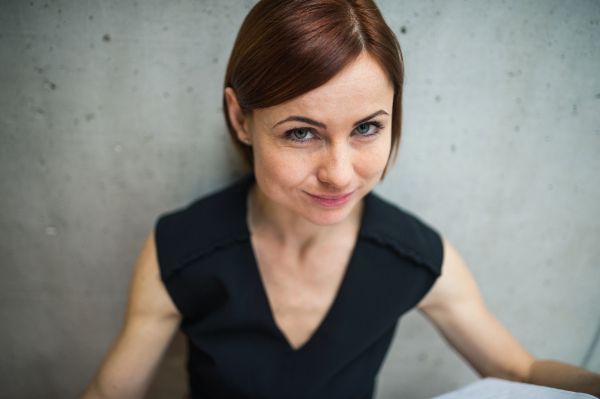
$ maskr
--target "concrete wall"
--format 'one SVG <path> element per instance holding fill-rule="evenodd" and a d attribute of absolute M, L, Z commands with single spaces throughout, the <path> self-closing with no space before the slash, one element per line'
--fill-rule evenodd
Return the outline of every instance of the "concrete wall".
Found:
<path fill-rule="evenodd" d="M 121 1 L 111 0 L 3 0 L 0 4 L 0 381 L 0 398 L 72 398 L 85 387 L 120 326 L 130 276 L 137 254 L 157 215 L 225 184 L 241 173 L 241 167 L 226 137 L 220 102 L 223 73 L 238 27 L 254 1 L 227 0 Z M 404 135 L 399 160 L 377 191 L 436 226 L 460 250 L 472 270 L 492 311 L 535 356 L 570 362 L 600 372 L 600 347 L 592 348 L 600 323 L 600 68 L 600 4 L 596 1 L 418 1 L 380 0 L 381 9 L 402 43 L 406 64 Z M 478 378 L 419 314 L 411 313 L 402 320 L 397 338 L 381 373 L 378 398 L 426 398 L 460 386 Z M 182 346 L 178 340 L 150 397 L 172 397 L 166 392 L 182 392 L 183 379 L 167 378 L 168 370 L 181 370 Z"/>

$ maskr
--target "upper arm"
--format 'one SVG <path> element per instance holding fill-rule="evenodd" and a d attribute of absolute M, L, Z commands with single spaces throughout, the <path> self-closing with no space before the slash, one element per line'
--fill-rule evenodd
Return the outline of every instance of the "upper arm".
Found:
<path fill-rule="evenodd" d="M 492 376 L 514 380 L 522 380 L 526 379 L 534 359 L 499 322 L 486 308 L 475 281 L 461 257 L 449 243 L 444 240 L 444 260 L 442 266 L 442 274 L 425 298 L 417 306 L 437 327 L 456 350 L 483 376 Z"/>
<path fill-rule="evenodd" d="M 166 350 L 180 323 L 181 316 L 172 301 L 161 279 L 156 253 L 154 234 L 151 233 L 142 249 L 135 268 L 131 282 L 125 319 L 123 326 L 98 372 L 84 395 L 87 398 L 103 397 L 136 398 L 143 396 Z"/>
<path fill-rule="evenodd" d="M 156 322 L 171 324 L 174 320 L 178 322 L 181 316 L 168 293 L 164 284 L 161 278 L 157 256 L 154 235 L 152 231 L 145 243 L 137 261 L 130 287 L 126 316 L 126 323 L 141 320 L 151 319 Z"/>

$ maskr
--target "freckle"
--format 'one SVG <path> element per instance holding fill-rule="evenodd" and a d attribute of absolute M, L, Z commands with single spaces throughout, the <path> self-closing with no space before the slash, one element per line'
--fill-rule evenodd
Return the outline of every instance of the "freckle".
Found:
<path fill-rule="evenodd" d="M 441 95 L 440 97 L 439 95 L 435 97 L 435 101 L 438 102 L 442 101 L 441 100 Z"/>
<path fill-rule="evenodd" d="M 456 147 L 455 145 L 451 145 L 450 150 L 451 148 L 451 152 L 454 152 L 452 153 L 456 152 Z"/>
<path fill-rule="evenodd" d="M 93 15 L 90 15 L 88 18 L 90 21 L 93 20 Z"/>
<path fill-rule="evenodd" d="M 106 42 L 110 42 L 111 41 L 111 37 L 109 33 L 106 33 L 102 38 L 102 40 Z"/>
<path fill-rule="evenodd" d="M 218 58 L 215 57 L 213 60 L 213 63 L 216 63 L 214 64 L 218 63 Z"/>
<path fill-rule="evenodd" d="M 407 30 L 405 26 L 402 26 L 400 30 L 400 31 L 402 34 L 406 34 Z"/>

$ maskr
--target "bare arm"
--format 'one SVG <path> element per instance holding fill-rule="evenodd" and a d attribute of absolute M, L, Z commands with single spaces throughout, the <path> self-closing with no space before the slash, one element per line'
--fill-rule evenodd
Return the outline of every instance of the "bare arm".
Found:
<path fill-rule="evenodd" d="M 448 242 L 444 240 L 444 260 L 442 268 L 442 275 L 418 307 L 437 327 L 448 341 L 475 369 L 483 377 L 494 377 L 592 394 L 600 397 L 600 376 L 577 367 L 562 363 L 549 361 L 539 361 L 529 354 L 486 308 L 476 283 L 459 254 Z"/>
<path fill-rule="evenodd" d="M 531 367 L 527 382 L 533 384 L 550 386 L 566 390 L 587 393 L 600 398 L 600 375 L 588 371 L 568 364 L 549 360 L 541 361 L 537 360 Z"/>
<path fill-rule="evenodd" d="M 165 352 L 179 325 L 181 317 L 166 290 L 160 277 L 153 232 L 148 238 L 140 255 L 133 274 L 124 324 L 101 366 L 82 397 L 82 399 L 119 398 L 142 398 L 146 392 Z"/>

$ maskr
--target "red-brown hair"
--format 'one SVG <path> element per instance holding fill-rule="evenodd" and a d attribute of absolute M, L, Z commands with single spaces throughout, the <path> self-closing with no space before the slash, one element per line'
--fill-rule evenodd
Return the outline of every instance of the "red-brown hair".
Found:
<path fill-rule="evenodd" d="M 402 92 L 404 72 L 401 50 L 393 31 L 388 27 L 373 0 L 261 0 L 253 7 L 242 24 L 232 51 L 225 77 L 225 87 L 231 87 L 236 93 L 242 112 L 246 114 L 256 109 L 265 108 L 286 102 L 323 85 L 356 59 L 363 51 L 368 53 L 387 73 L 394 88 L 391 149 L 388 162 L 396 157 L 401 133 L 402 105 Z M 223 104 L 226 122 L 234 144 L 241 154 L 246 165 L 253 169 L 253 158 L 252 147 L 241 144 L 229 118 L 227 102 L 224 97 Z"/>

